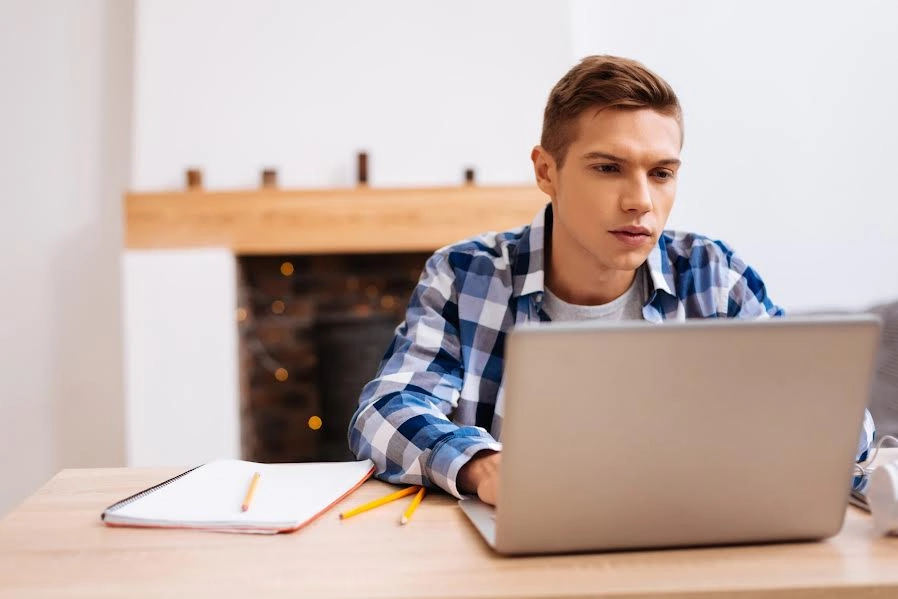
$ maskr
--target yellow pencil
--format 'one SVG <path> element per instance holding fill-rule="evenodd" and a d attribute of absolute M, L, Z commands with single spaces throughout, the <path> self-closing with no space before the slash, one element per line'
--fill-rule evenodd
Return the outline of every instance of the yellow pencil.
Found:
<path fill-rule="evenodd" d="M 243 502 L 241 506 L 241 511 L 245 512 L 249 509 L 250 505 L 255 493 L 260 477 L 260 472 L 255 472 L 252 478 Z"/>
<path fill-rule="evenodd" d="M 411 486 L 354 508 L 346 512 L 340 514 L 340 519 L 345 519 L 355 515 L 369 510 L 417 492 L 420 487 L 416 486 Z"/>
<path fill-rule="evenodd" d="M 423 499 L 425 492 L 425 488 L 421 486 L 418 492 L 406 511 L 402 516 L 400 520 L 400 524 L 404 525 L 408 523 L 416 509 Z"/>

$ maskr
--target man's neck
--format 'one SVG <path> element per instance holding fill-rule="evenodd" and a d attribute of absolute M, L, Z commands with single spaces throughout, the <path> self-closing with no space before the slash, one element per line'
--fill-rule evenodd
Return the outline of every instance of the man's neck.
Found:
<path fill-rule="evenodd" d="M 545 279 L 547 287 L 551 289 L 554 295 L 566 302 L 577 305 L 589 306 L 609 303 L 624 294 L 634 282 L 636 271 L 609 269 L 592 261 L 565 257 L 565 252 L 553 247 L 551 243 L 547 245 L 548 255 Z"/>
<path fill-rule="evenodd" d="M 550 266 L 546 284 L 556 296 L 566 302 L 575 305 L 590 306 L 607 304 L 623 295 L 632 286 L 635 276 L 635 271 L 613 271 L 604 277 L 598 277 L 592 272 L 584 275 L 593 277 L 591 279 L 576 277 L 572 279 L 563 276 L 557 277 L 552 274 L 558 270 Z"/>

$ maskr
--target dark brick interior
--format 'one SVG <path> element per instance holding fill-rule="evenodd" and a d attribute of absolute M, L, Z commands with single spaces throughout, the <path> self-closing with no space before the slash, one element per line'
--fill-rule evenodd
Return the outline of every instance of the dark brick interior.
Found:
<path fill-rule="evenodd" d="M 241 257 L 237 320 L 240 333 L 242 452 L 246 459 L 263 462 L 324 461 L 350 459 L 346 438 L 348 420 L 354 411 L 361 387 L 372 377 L 397 324 L 404 318 L 405 308 L 429 253 L 256 257 Z M 315 417 L 321 418 L 321 428 L 314 430 Z"/>

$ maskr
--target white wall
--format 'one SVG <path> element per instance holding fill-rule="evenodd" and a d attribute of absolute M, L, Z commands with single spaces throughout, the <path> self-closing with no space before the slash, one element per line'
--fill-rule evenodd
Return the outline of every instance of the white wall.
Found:
<path fill-rule="evenodd" d="M 898 4 L 887 0 L 854 2 L 757 0 L 753 2 L 631 0 L 575 0 L 572 12 L 573 54 L 612 53 L 639 59 L 666 78 L 679 94 L 687 120 L 684 163 L 677 202 L 670 225 L 699 231 L 728 241 L 764 276 L 773 299 L 791 309 L 864 307 L 875 301 L 898 298 L 898 249 L 895 242 L 898 205 L 894 180 L 898 128 Z"/>
<path fill-rule="evenodd" d="M 3 216 L 0 220 L 0 461 L 0 515 L 63 467 L 123 465 L 124 451 L 119 294 L 120 194 L 127 184 L 129 164 L 132 6 L 121 0 L 80 0 L 0 2 L 0 201 Z"/>
<path fill-rule="evenodd" d="M 127 465 L 132 466 L 174 466 L 195 465 L 214 459 L 240 457 L 240 406 L 236 317 L 237 269 L 235 257 L 228 249 L 168 250 L 128 251 L 123 260 L 123 295 L 125 332 Z"/>
<path fill-rule="evenodd" d="M 550 87 L 570 63 L 568 2 L 554 2 L 550 10 L 539 0 L 460 0 L 444 2 L 342 0 L 334 2 L 179 0 L 137 1 L 137 70 L 133 186 L 138 189 L 181 187 L 184 169 L 193 164 L 204 168 L 208 187 L 256 187 L 260 169 L 268 164 L 279 169 L 285 187 L 354 184 L 355 154 L 360 149 L 370 152 L 371 184 L 402 186 L 461 182 L 464 167 L 473 164 L 481 182 L 518 183 L 532 180 L 528 154 L 539 135 L 542 109 Z"/>

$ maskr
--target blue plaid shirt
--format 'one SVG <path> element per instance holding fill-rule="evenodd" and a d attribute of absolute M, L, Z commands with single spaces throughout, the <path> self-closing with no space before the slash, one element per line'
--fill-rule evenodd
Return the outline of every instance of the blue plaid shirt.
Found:
<path fill-rule="evenodd" d="M 550 320 L 541 307 L 545 289 L 545 243 L 552 224 L 551 205 L 545 206 L 530 225 L 502 233 L 488 233 L 438 250 L 428 261 L 411 298 L 405 320 L 398 328 L 375 378 L 365 386 L 349 429 L 350 448 L 360 458 L 371 458 L 377 466 L 379 478 L 395 483 L 435 485 L 460 498 L 456 480 L 460 468 L 482 449 L 500 450 L 504 402 L 502 379 L 505 336 L 514 324 Z M 767 318 L 784 314 L 768 297 L 762 279 L 723 243 L 693 234 L 664 231 L 646 262 L 652 286 L 642 316 L 649 322 L 698 318 Z M 873 438 L 873 423 L 868 412 L 858 452 L 865 453 Z"/>

